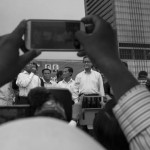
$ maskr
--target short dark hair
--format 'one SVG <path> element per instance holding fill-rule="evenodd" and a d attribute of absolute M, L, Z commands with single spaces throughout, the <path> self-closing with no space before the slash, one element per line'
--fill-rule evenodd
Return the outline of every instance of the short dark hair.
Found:
<path fill-rule="evenodd" d="M 145 71 L 140 71 L 138 75 L 139 78 L 143 77 L 147 77 L 148 75 L 149 74 Z"/>
<path fill-rule="evenodd" d="M 70 67 L 66 66 L 68 67 L 64 67 L 68 69 L 69 73 L 72 73 L 71 75 L 72 77 L 73 72 L 73 69 L 74 68 Z"/>
<path fill-rule="evenodd" d="M 36 110 L 40 110 L 45 102 L 49 101 L 50 98 L 55 99 L 55 102 L 59 102 L 58 101 L 56 98 L 50 91 L 43 87 L 37 87 L 35 88 L 30 90 L 30 93 L 29 91 L 28 97 L 29 103 L 31 107 L 30 111 L 32 116 L 34 115 L 37 116 L 47 116 L 64 120 L 66 119 L 63 116 L 63 115 L 53 108 L 49 107 L 51 108 L 44 110 L 38 112 L 40 113 L 35 114 Z"/>
<path fill-rule="evenodd" d="M 47 68 L 45 68 L 42 70 L 42 74 L 44 74 L 44 71 L 47 70 L 51 73 L 51 70 Z"/>

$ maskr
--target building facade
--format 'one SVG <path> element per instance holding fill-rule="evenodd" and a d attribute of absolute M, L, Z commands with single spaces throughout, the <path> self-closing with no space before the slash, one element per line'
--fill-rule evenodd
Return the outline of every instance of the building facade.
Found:
<path fill-rule="evenodd" d="M 120 55 L 120 58 L 128 63 L 129 68 L 134 75 L 137 76 L 138 72 L 142 70 L 148 71 L 149 75 L 150 75 L 150 26 L 150 0 L 85 0 L 85 11 L 86 15 L 93 14 L 98 15 L 111 24 L 114 29 L 116 29 L 117 33 L 118 47 Z"/>

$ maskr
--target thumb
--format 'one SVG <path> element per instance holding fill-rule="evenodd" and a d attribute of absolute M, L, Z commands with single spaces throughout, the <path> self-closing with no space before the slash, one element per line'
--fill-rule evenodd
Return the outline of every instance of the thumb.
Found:
<path fill-rule="evenodd" d="M 21 56 L 20 57 L 19 61 L 18 62 L 19 69 L 20 67 L 21 69 L 33 59 L 39 55 L 41 54 L 41 50 L 32 50 L 27 52 Z"/>
<path fill-rule="evenodd" d="M 86 39 L 87 35 L 84 31 L 77 31 L 75 35 L 79 42 L 83 45 L 84 45 L 84 40 Z"/>

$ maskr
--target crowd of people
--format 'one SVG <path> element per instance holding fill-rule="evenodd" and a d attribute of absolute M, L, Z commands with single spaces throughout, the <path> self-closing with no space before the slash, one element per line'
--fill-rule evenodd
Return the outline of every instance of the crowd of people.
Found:
<path fill-rule="evenodd" d="M 52 146 L 53 149 L 58 149 L 60 144 L 67 145 L 68 142 L 77 144 L 73 147 L 61 147 L 67 149 L 74 148 L 83 149 L 105 149 L 115 150 L 117 149 L 146 150 L 150 149 L 150 101 L 149 102 L 150 94 L 147 86 L 140 84 L 138 81 L 125 66 L 120 59 L 118 54 L 116 34 L 109 24 L 97 16 L 88 16 L 80 20 L 85 24 L 92 24 L 93 28 L 90 33 L 79 31 L 76 32 L 76 37 L 83 47 L 83 50 L 79 50 L 77 54 L 79 57 L 83 57 L 84 71 L 80 73 L 76 77 L 74 82 L 71 77 L 74 70 L 70 67 L 64 68 L 63 73 L 64 77 L 62 81 L 58 82 L 59 87 L 67 88 L 70 92 L 67 94 L 63 94 L 56 90 L 49 91 L 48 87 L 55 86 L 47 77 L 51 72 L 47 69 L 42 71 L 43 77 L 41 80 L 36 74 L 36 65 L 28 63 L 34 58 L 40 54 L 41 50 L 36 50 L 28 51 L 25 47 L 22 38 L 25 32 L 26 25 L 26 21 L 22 21 L 18 26 L 11 34 L 5 35 L 0 38 L 0 77 L 1 75 L 0 86 L 2 86 L 16 78 L 16 83 L 19 88 L 19 103 L 29 103 L 33 109 L 33 116 L 47 116 L 50 121 L 43 119 L 31 119 L 9 123 L 0 127 L 0 135 L 1 142 L 1 148 L 4 150 L 11 147 L 11 149 L 18 149 L 22 148 L 34 149 Z M 106 105 L 96 116 L 93 125 L 97 141 L 99 141 L 99 145 L 80 131 L 76 129 L 70 129 L 67 122 L 67 124 L 51 119 L 52 116 L 61 120 L 73 121 L 74 117 L 76 114 L 75 120 L 78 116 L 77 109 L 81 106 L 79 102 L 81 102 L 84 95 L 98 95 L 104 98 L 105 96 L 102 77 L 100 73 L 91 69 L 93 63 L 104 75 L 108 81 L 112 92 L 113 98 Z M 7 133 L 7 137 L 14 134 L 12 128 L 15 129 L 15 125 L 19 136 L 18 138 L 16 134 L 16 139 L 20 139 L 22 145 L 21 145 L 10 139 L 6 141 L 4 129 L 8 131 L 12 131 Z M 20 57 L 19 53 L 19 47 L 23 50 L 24 54 Z M 49 142 L 45 142 L 45 136 L 48 134 Z M 27 139 L 31 134 L 35 139 L 35 143 L 31 138 Z M 61 99 L 64 99 L 65 103 L 61 102 Z M 41 84 L 46 87 L 39 87 Z M 49 125 L 48 130 L 45 124 Z M 40 100 L 36 103 L 39 98 L 40 95 Z M 25 129 L 21 127 L 25 125 Z M 82 139 L 86 139 L 84 143 Z M 36 141 L 38 138 L 38 144 Z"/>

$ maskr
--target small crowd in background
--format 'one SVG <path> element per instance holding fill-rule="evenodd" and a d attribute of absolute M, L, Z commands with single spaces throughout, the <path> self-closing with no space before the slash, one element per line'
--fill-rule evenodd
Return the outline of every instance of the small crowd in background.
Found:
<path fill-rule="evenodd" d="M 113 91 L 106 77 L 101 73 L 99 69 L 92 64 L 88 57 L 83 58 L 84 71 L 76 75 L 75 80 L 72 79 L 73 72 L 73 68 L 68 66 L 64 67 L 63 70 L 57 70 L 56 73 L 55 77 L 51 77 L 51 69 L 47 68 L 42 69 L 42 76 L 39 76 L 38 67 L 37 63 L 33 61 L 27 64 L 23 70 L 19 73 L 17 77 L 7 84 L 0 88 L 0 105 L 3 106 L 8 106 L 20 104 L 29 104 L 27 98 L 27 96 L 30 90 L 36 87 L 55 88 L 67 88 L 72 94 L 72 98 L 73 102 L 77 102 L 79 101 L 79 97 L 83 94 L 97 94 L 103 97 L 103 105 L 108 101 L 112 99 L 113 97 Z M 137 78 L 140 84 L 145 85 L 150 91 L 150 80 L 146 71 L 140 71 Z M 90 79 L 86 79 L 85 72 L 90 75 Z M 127 67 L 128 69 L 128 65 L 126 62 L 121 62 Z M 95 70 L 97 73 L 99 78 L 95 78 Z"/>

